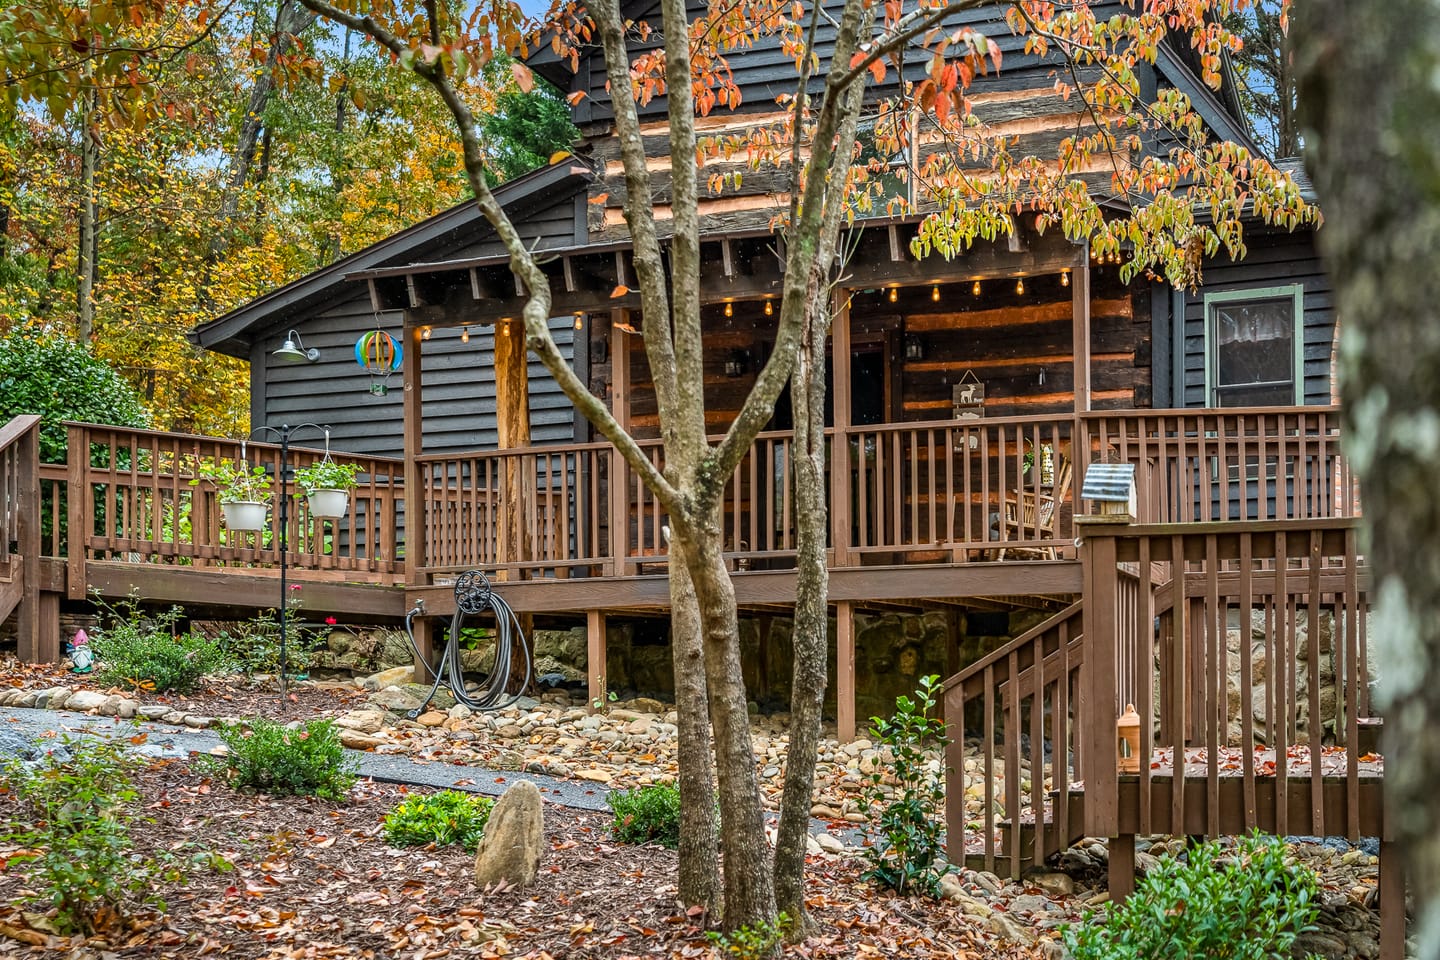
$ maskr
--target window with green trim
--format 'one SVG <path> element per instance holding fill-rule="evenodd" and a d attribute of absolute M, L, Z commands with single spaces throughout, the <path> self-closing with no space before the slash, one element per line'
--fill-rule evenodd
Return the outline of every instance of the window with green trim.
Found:
<path fill-rule="evenodd" d="M 1285 406 L 1303 404 L 1303 289 L 1299 284 L 1280 287 L 1209 293 L 1204 298 L 1206 326 L 1206 404 L 1216 407 Z"/>

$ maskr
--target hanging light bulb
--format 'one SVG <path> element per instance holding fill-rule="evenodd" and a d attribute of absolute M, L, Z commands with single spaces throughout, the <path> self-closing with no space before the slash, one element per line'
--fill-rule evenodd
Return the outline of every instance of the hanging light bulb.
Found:
<path fill-rule="evenodd" d="M 978 297 L 981 295 L 982 286 L 981 281 L 977 279 L 974 282 L 972 286 L 972 295 Z"/>
<path fill-rule="evenodd" d="M 1017 278 L 1015 290 L 1017 295 L 1023 295 L 1025 292 L 1025 287 L 1023 277 Z"/>
<path fill-rule="evenodd" d="M 937 285 L 932 286 L 932 293 L 931 295 L 932 301 L 938 302 L 941 298 L 941 294 L 937 283 Z"/>
<path fill-rule="evenodd" d="M 893 287 L 889 289 L 888 300 L 892 303 L 896 303 L 898 300 L 898 287 Z"/>
<path fill-rule="evenodd" d="M 773 302 L 768 298 L 766 298 L 764 304 L 764 311 L 765 315 L 769 316 L 773 315 L 774 311 Z"/>
<path fill-rule="evenodd" d="M 1060 282 L 1062 287 L 1069 287 L 1070 283 L 1069 270 L 1062 270 Z"/>
<path fill-rule="evenodd" d="M 724 315 L 727 317 L 733 317 L 733 304 L 727 300 L 724 307 Z"/>
<path fill-rule="evenodd" d="M 432 329 L 429 325 L 421 327 L 421 339 L 427 341 L 431 338 Z"/>
<path fill-rule="evenodd" d="M 462 330 L 461 339 L 462 343 L 469 343 L 470 337 L 468 330 L 468 326 L 462 326 Z"/>
<path fill-rule="evenodd" d="M 574 315 L 574 329 L 578 331 L 583 329 L 583 313 L 577 311 Z"/>

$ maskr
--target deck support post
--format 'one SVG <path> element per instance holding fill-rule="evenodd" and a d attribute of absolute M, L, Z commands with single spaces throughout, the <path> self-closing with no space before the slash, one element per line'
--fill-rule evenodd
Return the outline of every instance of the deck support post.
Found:
<path fill-rule="evenodd" d="M 592 609 L 587 611 L 587 663 L 588 697 L 587 708 L 590 713 L 596 713 L 607 705 L 608 695 L 605 676 L 607 652 L 606 634 L 607 628 L 606 618 L 603 611 Z"/>
<path fill-rule="evenodd" d="M 1401 845 L 1394 841 L 1381 839 L 1379 855 L 1379 899 L 1380 921 L 1379 960 L 1402 960 L 1405 956 L 1406 922 L 1405 883 L 1406 864 Z"/>
<path fill-rule="evenodd" d="M 60 659 L 60 593 L 51 591 L 41 591 L 38 597 L 39 606 L 38 619 L 38 636 L 34 662 L 47 663 L 57 663 Z"/>
<path fill-rule="evenodd" d="M 417 617 L 413 622 L 413 636 L 417 656 L 413 668 L 413 682 L 424 685 L 429 684 L 435 679 L 431 671 L 436 665 L 435 646 L 433 637 L 435 617 Z"/>
<path fill-rule="evenodd" d="M 408 310 L 403 318 L 403 431 L 404 453 L 403 477 L 405 502 L 405 584 L 411 589 L 427 585 L 430 579 L 426 573 L 427 505 L 418 458 L 423 452 L 422 361 L 423 341 L 421 325 L 414 323 Z M 417 655 L 413 668 L 414 682 L 425 683 L 429 680 L 428 671 L 434 660 L 431 618 L 416 618 L 413 624 Z"/>
<path fill-rule="evenodd" d="M 1135 837 L 1132 833 L 1110 837 L 1108 841 L 1108 886 L 1111 903 L 1120 904 L 1135 891 Z"/>
<path fill-rule="evenodd" d="M 851 602 L 841 601 L 836 603 L 836 700 L 837 738 L 841 743 L 852 742 L 856 737 L 856 708 L 854 608 Z"/>

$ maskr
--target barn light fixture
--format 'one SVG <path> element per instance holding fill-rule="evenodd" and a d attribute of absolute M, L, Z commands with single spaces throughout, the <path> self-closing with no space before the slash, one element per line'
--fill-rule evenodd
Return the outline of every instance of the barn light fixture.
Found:
<path fill-rule="evenodd" d="M 281 347 L 274 351 L 272 355 L 291 362 L 299 362 L 304 361 L 315 362 L 320 358 L 318 349 L 305 347 L 298 332 L 292 329 L 288 333 Z"/>

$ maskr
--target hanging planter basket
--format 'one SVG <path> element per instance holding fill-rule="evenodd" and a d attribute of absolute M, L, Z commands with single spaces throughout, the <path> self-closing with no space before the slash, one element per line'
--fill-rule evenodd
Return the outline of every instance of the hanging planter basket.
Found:
<path fill-rule="evenodd" d="M 221 507 L 227 528 L 233 530 L 259 531 L 265 529 L 267 519 L 268 507 L 267 503 L 256 501 L 233 501 L 221 503 Z"/>
<path fill-rule="evenodd" d="M 349 491 L 337 489 L 315 489 L 306 494 L 310 515 L 318 519 L 341 519 L 348 511 Z"/>

